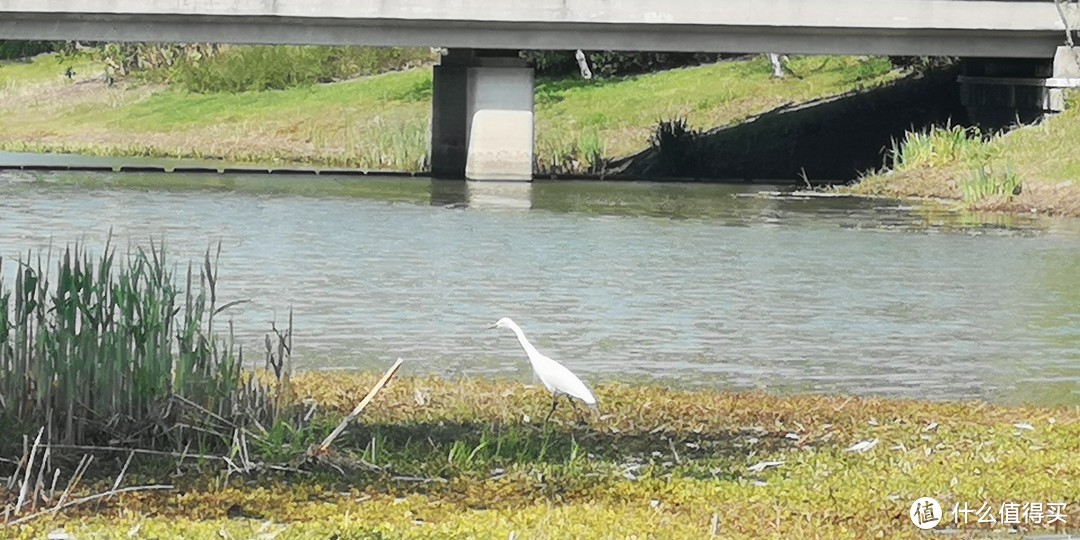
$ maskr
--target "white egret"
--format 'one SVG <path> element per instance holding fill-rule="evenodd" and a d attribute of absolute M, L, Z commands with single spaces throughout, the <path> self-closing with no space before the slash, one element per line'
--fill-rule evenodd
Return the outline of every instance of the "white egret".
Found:
<path fill-rule="evenodd" d="M 491 328 L 509 328 L 514 332 L 521 346 L 527 355 L 533 370 L 547 390 L 551 392 L 553 396 L 552 407 L 544 421 L 549 420 L 556 408 L 560 396 L 565 396 L 574 408 L 575 413 L 579 413 L 576 404 L 572 398 L 578 398 L 587 405 L 595 407 L 597 402 L 596 398 L 581 380 L 566 367 L 554 360 L 540 353 L 528 340 L 519 326 L 507 316 L 498 320 Z"/>

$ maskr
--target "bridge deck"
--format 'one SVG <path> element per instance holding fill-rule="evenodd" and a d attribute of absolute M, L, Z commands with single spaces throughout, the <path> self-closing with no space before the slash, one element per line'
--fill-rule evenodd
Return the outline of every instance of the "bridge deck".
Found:
<path fill-rule="evenodd" d="M 319 0 L 3 0 L 0 4 L 0 39 L 72 39 L 125 41 L 208 41 L 212 42 L 459 47 L 485 49 L 535 49 L 640 50 L 938 55 L 1000 57 L 1050 57 L 1064 40 L 1066 25 L 1080 29 L 1080 10 L 1075 2 L 1064 4 L 1064 19 L 1052 1 L 920 0 L 619 0 L 401 0 L 395 2 Z"/>

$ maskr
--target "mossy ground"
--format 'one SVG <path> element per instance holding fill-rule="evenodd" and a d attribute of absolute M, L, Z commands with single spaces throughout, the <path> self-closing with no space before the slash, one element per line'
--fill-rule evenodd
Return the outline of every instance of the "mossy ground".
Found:
<path fill-rule="evenodd" d="M 563 403 L 550 424 L 541 422 L 551 403 L 543 388 L 502 381 L 405 378 L 394 380 L 365 411 L 361 422 L 335 443 L 332 457 L 344 470 L 322 467 L 309 474 L 273 472 L 225 477 L 217 467 L 188 465 L 179 477 L 173 463 L 138 459 L 124 485 L 159 482 L 176 484 L 173 491 L 129 494 L 2 532 L 18 538 L 38 538 L 57 527 L 82 538 L 700 538 L 715 534 L 724 538 L 922 538 L 907 516 L 912 501 L 925 495 L 939 499 L 951 522 L 953 505 L 1066 502 L 1066 527 L 1020 525 L 1020 531 L 1077 530 L 1080 517 L 1080 408 L 1001 407 L 984 403 L 936 403 L 833 396 L 779 396 L 756 393 L 688 392 L 653 386 L 606 385 L 596 388 L 601 410 L 589 414 L 588 425 L 575 425 L 571 409 Z M 308 373 L 294 381 L 298 398 L 317 403 L 325 428 L 349 410 L 376 380 L 376 374 Z M 294 455 L 325 434 L 324 428 L 276 431 L 252 451 L 268 460 Z M 993 530 L 1007 532 L 1010 526 L 978 524 L 959 525 L 958 537 L 976 537 Z M 858 442 L 878 440 L 866 453 L 844 451 Z M 784 462 L 757 472 L 750 467 L 767 460 Z M 96 488 L 107 489 L 112 478 L 104 475 Z M 101 459 L 123 463 L 124 455 Z"/>

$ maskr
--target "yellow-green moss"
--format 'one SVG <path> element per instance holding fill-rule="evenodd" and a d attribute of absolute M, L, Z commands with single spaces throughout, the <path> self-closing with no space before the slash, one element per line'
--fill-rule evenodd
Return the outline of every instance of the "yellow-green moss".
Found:
<path fill-rule="evenodd" d="M 1080 523 L 1080 410 L 1074 408 L 1001 407 L 982 403 L 938 403 L 830 396 L 778 396 L 756 393 L 690 392 L 652 386 L 607 385 L 596 388 L 601 410 L 591 414 L 588 426 L 575 426 L 570 408 L 561 409 L 549 425 L 540 422 L 551 403 L 543 389 L 502 381 L 401 378 L 385 389 L 362 415 L 362 422 L 335 443 L 332 458 L 345 465 L 343 474 L 323 467 L 308 475 L 269 472 L 225 479 L 220 471 L 172 478 L 145 463 L 126 483 L 162 481 L 178 485 L 174 491 L 130 494 L 4 532 L 28 540 L 60 527 L 79 538 L 270 538 L 438 538 L 615 538 L 703 538 L 715 530 L 723 538 L 922 538 L 907 516 L 910 503 L 920 496 L 935 496 L 950 513 L 954 504 L 1065 502 L 1071 531 Z M 324 415 L 323 427 L 276 438 L 282 455 L 301 451 L 361 398 L 378 376 L 371 374 L 301 374 L 294 386 L 298 399 L 315 399 Z M 876 439 L 879 443 L 866 453 L 844 451 L 856 442 Z M 973 523 L 961 529 L 960 537 L 972 537 L 988 530 Z M 747 468 L 764 461 L 785 462 L 757 473 Z M 106 477 L 85 492 L 106 487 Z"/>

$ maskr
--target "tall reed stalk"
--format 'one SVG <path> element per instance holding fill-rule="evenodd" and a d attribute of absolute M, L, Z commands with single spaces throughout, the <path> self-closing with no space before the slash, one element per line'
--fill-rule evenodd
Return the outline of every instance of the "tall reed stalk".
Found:
<path fill-rule="evenodd" d="M 243 350 L 233 345 L 231 330 L 222 338 L 215 334 L 215 316 L 240 302 L 218 303 L 216 253 L 212 259 L 209 249 L 200 268 L 188 265 L 184 289 L 179 287 L 163 247 L 138 248 L 119 260 L 109 243 L 96 259 L 80 244 L 64 248 L 53 273 L 48 272 L 50 255 L 30 254 L 18 260 L 12 289 L 3 280 L 4 261 L 0 258 L 0 422 L 11 428 L 26 430 L 44 426 L 49 441 L 71 444 L 136 443 L 159 446 L 212 437 L 227 437 L 247 425 L 273 421 L 278 405 L 270 384 L 261 383 L 243 370 Z"/>

